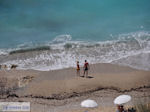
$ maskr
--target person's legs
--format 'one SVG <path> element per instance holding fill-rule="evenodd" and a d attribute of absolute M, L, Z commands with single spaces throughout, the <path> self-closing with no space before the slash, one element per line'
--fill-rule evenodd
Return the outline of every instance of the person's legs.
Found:
<path fill-rule="evenodd" d="M 84 68 L 83 78 L 85 76 L 86 70 Z"/>
<path fill-rule="evenodd" d="M 86 70 L 86 79 L 88 76 L 88 70 Z"/>
<path fill-rule="evenodd" d="M 77 76 L 80 76 L 80 70 L 77 70 Z"/>
<path fill-rule="evenodd" d="M 78 70 L 78 76 L 80 76 L 80 70 Z"/>

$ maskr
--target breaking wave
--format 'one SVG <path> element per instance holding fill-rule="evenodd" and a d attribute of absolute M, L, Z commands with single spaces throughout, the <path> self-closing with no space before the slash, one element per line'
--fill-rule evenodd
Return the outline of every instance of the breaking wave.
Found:
<path fill-rule="evenodd" d="M 71 67 L 75 67 L 76 65 L 76 61 L 79 60 L 82 65 L 85 59 L 87 59 L 91 64 L 100 63 L 114 63 L 131 66 L 131 67 L 140 69 L 149 70 L 150 70 L 150 63 L 148 63 L 148 60 L 150 60 L 150 33 L 148 32 L 140 31 L 142 32 L 137 32 L 125 34 L 118 35 L 117 39 L 108 41 L 99 42 L 89 41 L 78 41 L 72 40 L 72 39 L 71 35 L 60 35 L 56 37 L 53 41 L 37 44 L 29 44 L 19 45 L 17 48 L 13 49 L 1 49 L 0 52 L 0 64 L 17 64 L 19 67 L 19 69 L 32 69 L 45 71 L 50 70 L 66 68 Z M 116 38 L 116 36 L 111 36 L 115 38 Z"/>

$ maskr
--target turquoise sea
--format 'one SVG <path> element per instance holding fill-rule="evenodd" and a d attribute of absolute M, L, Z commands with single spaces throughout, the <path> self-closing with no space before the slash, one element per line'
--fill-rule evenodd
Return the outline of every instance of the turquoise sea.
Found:
<path fill-rule="evenodd" d="M 150 63 L 147 61 L 150 60 L 150 0 L 0 0 L 0 64 L 18 64 L 20 69 L 32 69 L 43 70 L 60 69 L 70 67 L 74 67 L 77 60 L 81 61 L 81 65 L 86 58 L 90 63 L 114 63 L 126 65 L 139 69 L 150 70 Z"/>

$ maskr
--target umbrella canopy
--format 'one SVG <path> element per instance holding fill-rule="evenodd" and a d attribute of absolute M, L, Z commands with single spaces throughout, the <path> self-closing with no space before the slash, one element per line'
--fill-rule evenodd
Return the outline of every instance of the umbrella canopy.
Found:
<path fill-rule="evenodd" d="M 85 100 L 81 102 L 81 107 L 92 108 L 97 107 L 99 105 L 93 100 L 87 99 L 89 100 Z"/>
<path fill-rule="evenodd" d="M 131 96 L 127 95 L 121 95 L 117 97 L 116 97 L 114 101 L 114 104 L 118 104 L 119 105 L 124 104 L 130 101 L 131 100 Z"/>

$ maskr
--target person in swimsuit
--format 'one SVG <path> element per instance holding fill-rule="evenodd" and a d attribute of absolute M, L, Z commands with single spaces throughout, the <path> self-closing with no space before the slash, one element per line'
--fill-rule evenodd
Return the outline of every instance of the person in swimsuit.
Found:
<path fill-rule="evenodd" d="M 79 61 L 77 61 L 77 70 L 76 68 L 77 72 L 77 76 L 80 76 L 80 70 Z"/>
<path fill-rule="evenodd" d="M 86 59 L 85 61 L 83 69 L 84 67 L 84 73 L 83 78 L 85 75 L 86 79 L 88 76 L 89 64 Z"/>
<path fill-rule="evenodd" d="M 117 105 L 117 111 L 115 112 L 127 112 L 124 108 L 124 106 L 122 105 Z"/>

